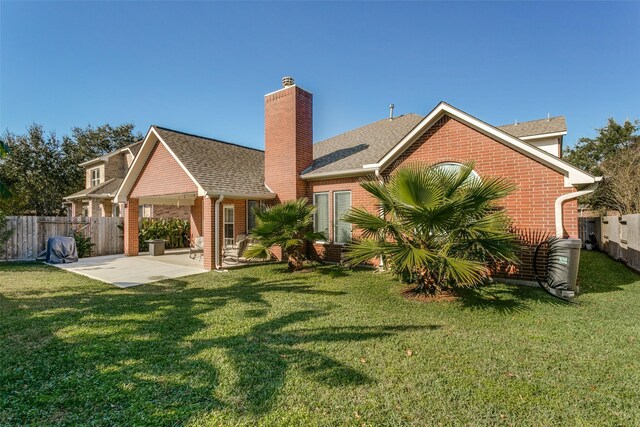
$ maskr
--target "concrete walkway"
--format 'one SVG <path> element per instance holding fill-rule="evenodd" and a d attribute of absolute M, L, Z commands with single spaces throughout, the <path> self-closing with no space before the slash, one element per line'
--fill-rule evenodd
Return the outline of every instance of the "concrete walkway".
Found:
<path fill-rule="evenodd" d="M 159 256 L 142 255 L 135 257 L 127 257 L 123 255 L 116 255 L 82 258 L 76 263 L 66 264 L 55 264 L 56 267 L 124 288 L 161 280 L 177 278 L 207 272 L 203 267 L 203 263 L 198 257 L 194 260 L 190 259 L 187 251 L 181 250 L 177 251 L 168 251 L 165 255 Z"/>

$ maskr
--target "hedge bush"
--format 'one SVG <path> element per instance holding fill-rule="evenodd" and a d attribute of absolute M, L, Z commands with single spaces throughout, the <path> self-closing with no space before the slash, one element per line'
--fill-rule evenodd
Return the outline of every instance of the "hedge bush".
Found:
<path fill-rule="evenodd" d="M 139 229 L 139 251 L 148 251 L 148 244 L 144 241 L 155 239 L 162 239 L 166 240 L 165 246 L 167 249 L 178 248 L 184 248 L 189 247 L 190 224 L 189 220 L 185 220 L 176 218 L 142 218 Z"/>

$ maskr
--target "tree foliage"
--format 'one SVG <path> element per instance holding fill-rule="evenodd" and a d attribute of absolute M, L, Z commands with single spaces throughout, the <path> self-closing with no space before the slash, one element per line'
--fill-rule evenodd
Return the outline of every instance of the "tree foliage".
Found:
<path fill-rule="evenodd" d="M 381 211 L 373 213 L 361 208 L 354 208 L 344 218 L 363 231 L 363 238 L 348 246 L 347 259 L 350 264 L 358 264 L 379 256 L 399 276 L 409 283 L 415 283 L 417 293 L 436 294 L 448 287 L 478 284 L 488 275 L 488 262 L 516 262 L 517 239 L 509 230 L 511 221 L 499 206 L 499 201 L 514 189 L 513 185 L 501 177 L 480 179 L 472 175 L 473 164 L 469 163 L 456 170 L 450 170 L 419 164 L 400 169 L 384 182 L 374 180 L 363 182 L 362 187 L 378 201 Z"/>
<path fill-rule="evenodd" d="M 85 187 L 84 169 L 78 164 L 135 142 L 139 135 L 133 135 L 133 124 L 126 124 L 115 127 L 104 125 L 99 127 L 73 128 L 71 136 L 64 136 L 61 141 L 54 132 L 45 133 L 41 125 L 32 124 L 22 136 L 6 131 L 3 136 L 5 157 L 0 160 L 0 180 L 4 185 L 6 191 L 5 196 L 0 201 L 0 206 L 6 213 L 14 214 L 59 215 L 64 214 L 63 197 L 80 190 Z"/>
<path fill-rule="evenodd" d="M 306 198 L 285 202 L 271 206 L 255 207 L 256 225 L 250 236 L 259 242 L 252 245 L 245 251 L 246 258 L 254 258 L 267 259 L 273 256 L 271 248 L 276 245 L 281 248 L 283 255 L 287 258 L 289 270 L 297 270 L 303 268 L 304 254 L 304 241 L 310 241 L 326 239 L 323 233 L 313 232 L 313 217 L 316 210 L 315 206 L 309 204 Z"/>
<path fill-rule="evenodd" d="M 613 118 L 609 118 L 606 126 L 597 129 L 598 135 L 594 138 L 580 138 L 574 148 L 567 147 L 564 151 L 564 159 L 569 162 L 595 175 L 604 176 L 604 179 L 593 193 L 580 200 L 592 208 L 603 212 L 614 210 L 623 214 L 640 212 L 639 196 L 640 180 L 638 174 L 640 158 L 640 121 L 631 122 L 627 120 L 622 124 L 617 123 Z"/>
<path fill-rule="evenodd" d="M 606 126 L 602 128 L 597 129 L 598 135 L 594 138 L 581 137 L 573 148 L 569 147 L 565 148 L 563 158 L 570 163 L 586 171 L 600 176 L 603 172 L 601 166 L 606 161 L 615 158 L 624 150 L 640 143 L 640 137 L 637 133 L 640 129 L 640 121 L 633 122 L 626 120 L 622 125 L 616 122 L 613 118 L 609 118 Z"/>
<path fill-rule="evenodd" d="M 74 127 L 71 132 L 71 135 L 63 137 L 62 148 L 68 168 L 69 178 L 72 185 L 70 189 L 70 193 L 78 191 L 84 188 L 85 184 L 85 169 L 79 165 L 79 164 L 132 144 L 143 137 L 139 134 L 134 133 L 134 125 L 130 123 L 126 123 L 115 127 L 108 124 L 96 127 L 88 126 L 84 128 Z"/>

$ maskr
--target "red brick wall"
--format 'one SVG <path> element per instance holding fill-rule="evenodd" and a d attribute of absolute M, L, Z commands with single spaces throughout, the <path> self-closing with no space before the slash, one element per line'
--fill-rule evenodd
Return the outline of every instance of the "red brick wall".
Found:
<path fill-rule="evenodd" d="M 190 206 L 163 205 L 153 205 L 152 212 L 154 218 L 174 218 L 185 219 L 185 220 L 190 218 Z"/>
<path fill-rule="evenodd" d="M 129 196 L 137 198 L 147 196 L 154 196 L 193 192 L 197 192 L 197 186 L 180 166 L 161 142 L 157 142 L 131 191 Z"/>
<path fill-rule="evenodd" d="M 134 256 L 138 255 L 139 247 L 139 214 L 138 207 L 139 209 L 138 199 L 133 198 L 129 198 L 125 208 L 124 221 L 124 247 L 125 255 L 130 256 Z"/>
<path fill-rule="evenodd" d="M 505 199 L 505 207 L 519 229 L 555 234 L 555 201 L 560 195 L 576 191 L 572 188 L 565 188 L 563 175 L 537 162 L 453 119 L 445 117 L 432 127 L 411 147 L 404 152 L 383 174 L 388 175 L 400 166 L 418 162 L 429 163 L 475 161 L 475 169 L 482 176 L 506 176 L 519 187 L 514 193 Z M 333 205 L 333 191 L 352 190 L 352 206 L 365 208 L 372 211 L 376 209 L 375 202 L 358 184 L 360 178 L 342 178 L 333 180 L 311 181 L 307 182 L 307 195 L 312 201 L 312 193 L 328 191 L 330 195 L 330 234 L 332 233 Z M 577 203 L 573 201 L 565 204 L 564 209 L 565 235 L 577 236 Z M 334 245 L 315 244 L 311 249 L 311 255 L 334 261 L 339 260 L 339 254 Z M 528 247 L 522 253 L 523 266 L 517 273 L 517 278 L 528 279 L 533 278 L 531 266 L 532 248 Z M 358 237 L 358 231 L 354 230 L 354 237 Z"/>
<path fill-rule="evenodd" d="M 292 86 L 265 96 L 265 183 L 273 191 L 278 194 L 278 198 L 283 201 L 296 199 L 305 195 L 306 185 L 299 177 L 301 172 L 313 162 L 312 95 L 296 86 Z"/>
<path fill-rule="evenodd" d="M 517 190 L 505 199 L 505 207 L 519 228 L 544 230 L 555 234 L 555 200 L 561 195 L 573 192 L 574 188 L 565 188 L 562 174 L 519 153 L 503 144 L 480 133 L 458 121 L 445 116 L 433 126 L 411 147 L 404 152 L 383 174 L 388 175 L 399 166 L 419 162 L 430 163 L 475 161 L 475 169 L 481 176 L 506 176 L 517 186 Z M 566 236 L 577 237 L 577 205 L 574 201 L 564 205 Z"/>

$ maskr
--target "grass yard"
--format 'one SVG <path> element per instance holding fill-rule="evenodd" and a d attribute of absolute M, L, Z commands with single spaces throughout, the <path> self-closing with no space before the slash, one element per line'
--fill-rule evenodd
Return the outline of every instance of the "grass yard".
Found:
<path fill-rule="evenodd" d="M 223 274 L 211 273 L 123 290 L 37 263 L 0 264 L 0 425 L 9 425 L 367 425 L 640 425 L 640 277 L 600 253 L 582 252 L 580 305 L 569 305 L 553 299 L 536 288 L 501 285 L 466 291 L 459 301 L 423 304 L 402 298 L 399 285 L 387 274 L 323 267 L 311 273 L 286 274 L 282 265 L 251 267 Z"/>

